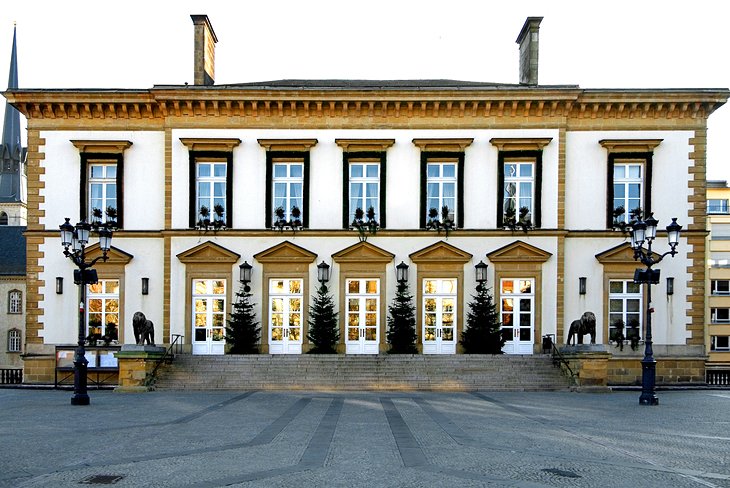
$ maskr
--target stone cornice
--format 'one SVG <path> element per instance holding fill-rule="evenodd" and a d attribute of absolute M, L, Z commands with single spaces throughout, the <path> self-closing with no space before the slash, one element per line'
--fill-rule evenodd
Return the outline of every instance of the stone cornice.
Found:
<path fill-rule="evenodd" d="M 180 138 L 181 143 L 185 145 L 190 151 L 211 151 L 230 152 L 241 143 L 241 139 L 237 138 Z"/>
<path fill-rule="evenodd" d="M 526 120 L 558 117 L 574 119 L 641 119 L 647 124 L 659 119 L 704 119 L 727 101 L 730 91 L 723 89 L 669 90 L 584 90 L 572 88 L 558 89 L 526 89 L 394 90 L 275 90 L 228 88 L 222 89 L 196 90 L 181 88 L 152 90 L 16 90 L 3 93 L 7 99 L 29 119 L 67 119 L 71 121 L 82 119 L 142 119 L 240 117 L 271 120 L 298 118 L 342 118 L 367 120 L 369 124 L 379 124 L 378 120 L 454 118 L 459 119 L 506 118 Z"/>
<path fill-rule="evenodd" d="M 540 151 L 552 141 L 552 138 L 490 138 L 490 143 L 495 146 L 501 151 Z"/>
<path fill-rule="evenodd" d="M 73 140 L 69 141 L 82 153 L 97 153 L 112 154 L 123 153 L 125 149 L 129 148 L 132 144 L 132 141 L 120 140 Z"/>
<path fill-rule="evenodd" d="M 600 145 L 607 149 L 609 153 L 649 152 L 652 152 L 664 139 L 605 139 L 598 141 Z"/>

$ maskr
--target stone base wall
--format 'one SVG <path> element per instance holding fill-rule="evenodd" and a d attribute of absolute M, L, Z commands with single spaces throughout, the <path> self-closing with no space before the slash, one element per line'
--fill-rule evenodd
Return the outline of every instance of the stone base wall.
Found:
<path fill-rule="evenodd" d="M 689 384 L 705 384 L 705 358 L 655 358 L 657 361 L 656 370 L 656 382 L 657 386 L 666 385 Z M 641 358 L 618 358 L 614 357 L 608 360 L 608 384 L 618 386 L 641 385 L 642 379 L 642 373 Z"/>
<path fill-rule="evenodd" d="M 25 355 L 22 357 L 23 361 L 23 383 L 28 384 L 54 384 L 55 376 L 55 355 Z"/>

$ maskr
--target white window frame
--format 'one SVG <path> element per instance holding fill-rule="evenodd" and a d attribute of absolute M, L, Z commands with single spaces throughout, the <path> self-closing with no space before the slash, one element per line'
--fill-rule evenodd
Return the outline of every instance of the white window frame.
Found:
<path fill-rule="evenodd" d="M 514 207 L 516 217 L 519 217 L 520 207 L 527 206 L 529 211 L 528 215 L 530 219 L 534 214 L 535 186 L 535 179 L 536 163 L 533 158 L 525 160 L 506 160 L 504 163 L 504 179 L 503 198 L 503 218 L 504 218 L 511 202 Z M 531 167 L 531 176 L 521 176 L 523 166 L 527 166 Z M 513 196 L 508 196 L 507 189 L 510 184 L 515 184 L 515 192 Z M 528 196 L 523 195 L 522 188 L 522 184 L 530 183 Z M 516 175 L 510 175 L 507 170 L 509 166 L 514 166 L 516 171 Z M 522 205 L 522 200 L 528 198 L 530 205 Z"/>
<path fill-rule="evenodd" d="M 228 166 L 226 159 L 207 159 L 196 161 L 195 165 L 196 179 L 196 205 L 197 219 L 203 218 L 200 212 L 201 207 L 205 205 L 209 211 L 208 219 L 212 221 L 216 219 L 214 211 L 214 206 L 218 203 L 222 205 L 224 210 L 221 220 L 226 222 L 226 212 L 228 211 L 227 190 Z M 209 176 L 201 176 L 200 173 L 203 166 L 209 167 Z M 222 167 L 224 172 L 223 176 L 216 176 L 215 171 L 217 167 Z M 200 194 L 203 187 L 208 187 L 208 196 L 202 196 Z M 216 193 L 216 187 L 221 188 L 222 194 Z"/>
<path fill-rule="evenodd" d="M 379 278 L 347 278 L 345 285 L 345 306 L 347 315 L 346 320 L 346 339 L 348 343 L 357 343 L 362 340 L 372 342 L 377 345 L 379 341 L 380 321 L 380 288 L 381 284 Z M 367 293 L 367 282 L 376 282 L 375 291 L 371 293 Z M 358 293 L 350 293 L 350 283 L 358 281 Z M 350 326 L 350 318 L 355 315 L 358 315 L 358 326 Z M 375 300 L 375 310 L 367 310 L 367 300 Z M 367 325 L 367 315 L 374 315 L 375 319 L 375 325 Z M 358 310 L 354 311 L 350 309 L 351 304 L 350 300 L 357 300 L 358 304 Z M 358 337 L 353 339 L 349 334 L 351 329 L 358 328 Z M 375 330 L 375 338 L 367 338 L 367 329 Z M 374 353 L 378 353 L 375 349 Z"/>
<path fill-rule="evenodd" d="M 269 289 L 268 312 L 268 329 L 269 345 L 271 350 L 271 345 L 287 345 L 291 343 L 298 346 L 297 352 L 301 352 L 300 350 L 304 337 L 304 278 L 270 278 L 268 283 Z M 290 319 L 292 315 L 299 315 L 299 324 L 293 327 L 299 331 L 299 339 L 290 339 L 290 332 L 292 328 L 292 322 Z M 273 339 L 273 328 L 282 328 L 282 335 L 280 339 Z M 281 300 L 282 306 L 281 311 L 274 311 L 273 306 L 275 300 Z M 274 314 L 281 314 L 282 320 L 281 325 L 273 324 Z M 299 292 L 291 292 L 291 282 L 299 282 Z M 279 281 L 283 282 L 283 292 L 277 292 L 274 283 Z M 292 310 L 291 300 L 299 300 L 299 310 Z M 288 350 L 275 351 L 285 353 L 292 352 Z"/>
<path fill-rule="evenodd" d="M 730 323 L 730 307 L 711 307 L 711 323 L 716 324 L 723 324 Z"/>
<path fill-rule="evenodd" d="M 271 173 L 272 177 L 271 185 L 272 205 L 272 222 L 276 222 L 276 210 L 280 205 L 284 210 L 285 220 L 292 221 L 291 210 L 296 205 L 299 209 L 301 213 L 299 218 L 302 222 L 304 218 L 304 174 L 305 168 L 304 162 L 298 161 L 273 161 Z M 279 200 L 283 197 L 277 197 L 276 190 L 277 184 L 285 185 L 285 195 L 283 196 L 284 204 L 277 204 L 277 200 Z M 297 184 L 300 186 L 301 191 L 299 197 L 292 197 L 292 186 Z M 282 166 L 286 167 L 286 176 L 276 176 L 276 168 Z M 291 176 L 293 167 L 300 167 L 300 176 Z"/>
<path fill-rule="evenodd" d="M 117 319 L 116 328 L 116 337 L 112 337 L 113 340 L 118 340 L 121 326 L 121 303 L 120 299 L 121 281 L 115 278 L 113 279 L 99 279 L 97 284 L 93 285 L 87 285 L 86 300 L 86 336 L 90 335 L 90 322 L 92 314 L 101 314 L 101 332 L 99 336 L 107 335 L 107 315 L 116 315 Z M 91 300 L 101 300 L 101 312 L 92 312 L 90 306 Z M 115 281 L 117 285 L 117 293 L 112 293 L 107 292 L 107 284 L 112 284 Z M 117 308 L 116 312 L 106 310 L 108 303 L 115 300 L 117 304 Z M 99 284 L 102 292 L 94 292 L 91 288 Z"/>
<path fill-rule="evenodd" d="M 119 190 L 117 186 L 117 180 L 118 164 L 114 161 L 89 161 L 87 165 L 88 177 L 87 187 L 88 189 L 88 206 L 87 213 L 89 222 L 94 221 L 93 213 L 93 209 L 97 208 L 102 211 L 101 222 L 106 222 L 106 211 L 108 207 L 112 207 L 119 212 L 118 202 Z M 93 186 L 101 186 L 101 198 L 94 198 Z M 93 177 L 95 168 L 101 168 L 103 175 L 100 177 Z M 110 187 L 113 186 L 115 195 L 113 199 L 108 196 Z M 114 176 L 108 176 L 108 172 L 110 168 L 114 168 Z M 98 200 L 100 200 L 97 205 L 93 204 Z"/>
<path fill-rule="evenodd" d="M 623 322 L 623 332 L 625 341 L 630 339 L 627 332 L 630 328 L 629 323 L 629 315 L 634 316 L 638 319 L 639 340 L 643 340 L 644 328 L 644 307 L 643 303 L 644 299 L 643 293 L 641 285 L 638 285 L 638 292 L 633 292 L 628 290 L 628 285 L 634 285 L 633 279 L 609 279 L 608 310 L 608 316 L 609 342 L 611 339 L 611 329 L 616 329 L 617 327 L 612 326 L 612 316 L 620 315 Z M 638 300 L 638 311 L 634 312 L 628 312 L 628 306 L 629 300 Z M 620 312 L 611 312 L 611 301 L 621 301 L 622 305 Z M 611 292 L 611 283 L 622 283 L 622 292 Z"/>
<path fill-rule="evenodd" d="M 625 223 L 628 223 L 631 218 L 631 211 L 638 207 L 644 210 L 644 177 L 646 169 L 644 161 L 633 160 L 631 161 L 618 161 L 614 162 L 612 179 L 613 189 L 613 210 L 623 205 L 625 212 L 618 218 Z M 638 191 L 639 195 L 638 200 L 638 205 L 630 205 L 629 202 L 637 199 L 628 197 L 631 186 L 637 184 L 639 185 Z M 639 177 L 629 177 L 630 169 L 635 167 L 639 167 Z M 616 194 L 616 186 L 623 186 L 624 195 L 621 199 Z M 624 178 L 616 178 L 616 172 L 617 168 L 624 168 Z"/>
<path fill-rule="evenodd" d="M 438 212 L 438 219 L 442 218 L 441 211 L 446 202 L 446 199 L 453 200 L 453 205 L 448 205 L 449 211 L 448 218 L 456 224 L 459 189 L 458 188 L 458 179 L 459 163 L 456 161 L 439 161 L 431 158 L 426 164 L 426 217 L 428 220 L 428 214 L 431 208 L 435 208 Z M 444 185 L 453 183 L 453 196 L 449 197 L 444 197 Z M 447 166 L 454 166 L 454 176 L 444 176 L 444 168 Z M 428 170 L 433 167 L 439 167 L 438 176 L 430 176 Z M 432 185 L 437 185 L 438 190 L 436 196 L 430 195 L 429 190 Z M 437 199 L 438 203 L 435 207 L 429 203 L 433 199 Z"/>
<path fill-rule="evenodd" d="M 730 209 L 728 203 L 728 199 L 708 199 L 707 204 L 707 210 L 708 214 L 726 214 L 730 213 Z"/>
<path fill-rule="evenodd" d="M 361 208 L 366 215 L 371 206 L 375 209 L 375 221 L 380 220 L 380 172 L 381 170 L 379 162 L 365 161 L 351 161 L 348 168 L 349 176 L 349 222 L 354 221 L 355 212 L 357 208 Z M 367 192 L 368 185 L 376 184 L 376 194 L 368 197 Z M 362 167 L 362 176 L 353 176 L 353 168 L 357 166 Z M 376 176 L 367 176 L 367 169 L 375 166 L 377 172 Z M 360 186 L 360 197 L 353 197 L 353 188 Z M 367 204 L 369 200 L 372 204 Z"/>
<path fill-rule="evenodd" d="M 715 296 L 726 296 L 730 295 L 730 280 L 724 279 L 726 280 L 711 280 L 711 294 Z"/>
<path fill-rule="evenodd" d="M 22 297 L 22 291 L 18 290 L 12 290 L 8 292 L 8 314 L 23 314 Z"/>
<path fill-rule="evenodd" d="M 225 341 L 225 335 L 226 319 L 228 315 L 227 290 L 228 283 L 226 279 L 222 278 L 213 278 L 209 279 L 203 278 L 195 278 L 192 283 L 192 342 L 197 343 L 209 342 L 207 330 L 218 329 L 222 329 L 222 338 L 217 342 Z M 206 341 L 201 341 L 196 339 L 195 334 L 196 330 L 201 329 L 201 327 L 196 327 L 196 315 L 205 313 L 205 325 L 202 329 L 206 330 Z M 206 303 L 206 311 L 201 311 L 196 310 L 196 300 L 204 300 Z M 202 282 L 206 283 L 206 293 L 197 293 L 196 282 Z M 213 300 L 222 300 L 222 310 L 214 311 Z M 223 289 L 222 293 L 215 293 L 215 282 L 223 282 Z M 213 316 L 222 316 L 221 326 L 214 324 Z"/>
<path fill-rule="evenodd" d="M 8 331 L 7 352 L 14 353 L 21 352 L 21 333 L 19 329 L 13 328 Z"/>
<path fill-rule="evenodd" d="M 720 352 L 725 351 L 730 351 L 730 336 L 714 336 L 714 334 L 711 338 L 711 346 L 710 351 L 716 351 Z"/>

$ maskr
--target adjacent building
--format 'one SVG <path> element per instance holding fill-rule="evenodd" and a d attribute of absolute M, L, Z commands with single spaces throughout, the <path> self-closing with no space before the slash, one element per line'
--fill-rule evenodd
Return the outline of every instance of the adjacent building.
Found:
<path fill-rule="evenodd" d="M 707 365 L 707 380 L 709 384 L 730 385 L 730 219 L 730 189 L 727 185 L 727 181 L 707 181 L 707 198 L 708 226 L 710 233 L 708 239 L 708 274 L 707 289 L 708 301 L 706 310 L 707 332 L 706 346 L 710 356 Z"/>
<path fill-rule="evenodd" d="M 186 350 L 194 354 L 224 354 L 224 323 L 239 285 L 239 265 L 253 264 L 252 293 L 262 325 L 261 353 L 306 353 L 308 307 L 317 284 L 317 264 L 331 265 L 329 287 L 339 305 L 342 354 L 386 352 L 386 317 L 396 286 L 396 264 L 409 265 L 409 282 L 415 300 L 419 349 L 425 354 L 458 354 L 468 304 L 476 286 L 474 266 L 483 260 L 503 322 L 507 354 L 539 353 L 543 335 L 565 342 L 569 323 L 590 310 L 597 316 L 597 342 L 604 344 L 636 324 L 643 338 L 645 294 L 632 280 L 637 266 L 626 234 L 617 229 L 635 207 L 654 214 L 663 229 L 675 216 L 684 229 L 676 257 L 661 262 L 662 283 L 653 290 L 655 356 L 660 360 L 691 365 L 664 381 L 691 381 L 703 378 L 707 338 L 705 334 L 706 141 L 708 117 L 729 98 L 727 89 L 583 89 L 575 85 L 546 86 L 538 83 L 539 18 L 529 18 L 519 35 L 520 83 L 512 84 L 438 80 L 289 80 L 215 86 L 214 51 L 217 37 L 207 16 L 193 16 L 195 39 L 195 84 L 137 89 L 12 89 L 4 96 L 28 118 L 28 270 L 25 363 L 41 382 L 53 363 L 54 345 L 75 342 L 77 294 L 70 285 L 59 294 L 54 287 L 59 277 L 70 283 L 74 266 L 63 256 L 58 229 L 63 222 L 94 218 L 93 209 L 115 208 L 118 226 L 109 260 L 97 264 L 99 283 L 89 287 L 86 307 L 90 333 L 113 334 L 122 343 L 133 342 L 131 315 L 142 310 L 154 323 L 157 342 L 170 343 L 172 335 L 182 335 Z M 620 358 L 610 374 L 634 378 L 640 356 Z M 358 208 L 364 213 L 362 230 L 357 226 Z M 100 252 L 96 243 L 89 248 L 92 257 Z"/>

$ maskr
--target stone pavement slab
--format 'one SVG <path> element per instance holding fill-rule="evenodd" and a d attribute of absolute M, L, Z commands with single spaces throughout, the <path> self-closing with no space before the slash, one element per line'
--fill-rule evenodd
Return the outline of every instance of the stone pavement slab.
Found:
<path fill-rule="evenodd" d="M 730 391 L 661 391 L 659 407 L 639 406 L 637 391 L 594 394 L 563 392 L 484 392 L 462 393 L 407 392 L 180 392 L 170 391 L 135 394 L 91 391 L 91 406 L 70 406 L 70 391 L 0 390 L 0 487 L 73 487 L 109 484 L 120 487 L 311 487 L 414 487 L 429 486 L 458 487 L 725 487 L 730 488 Z"/>

